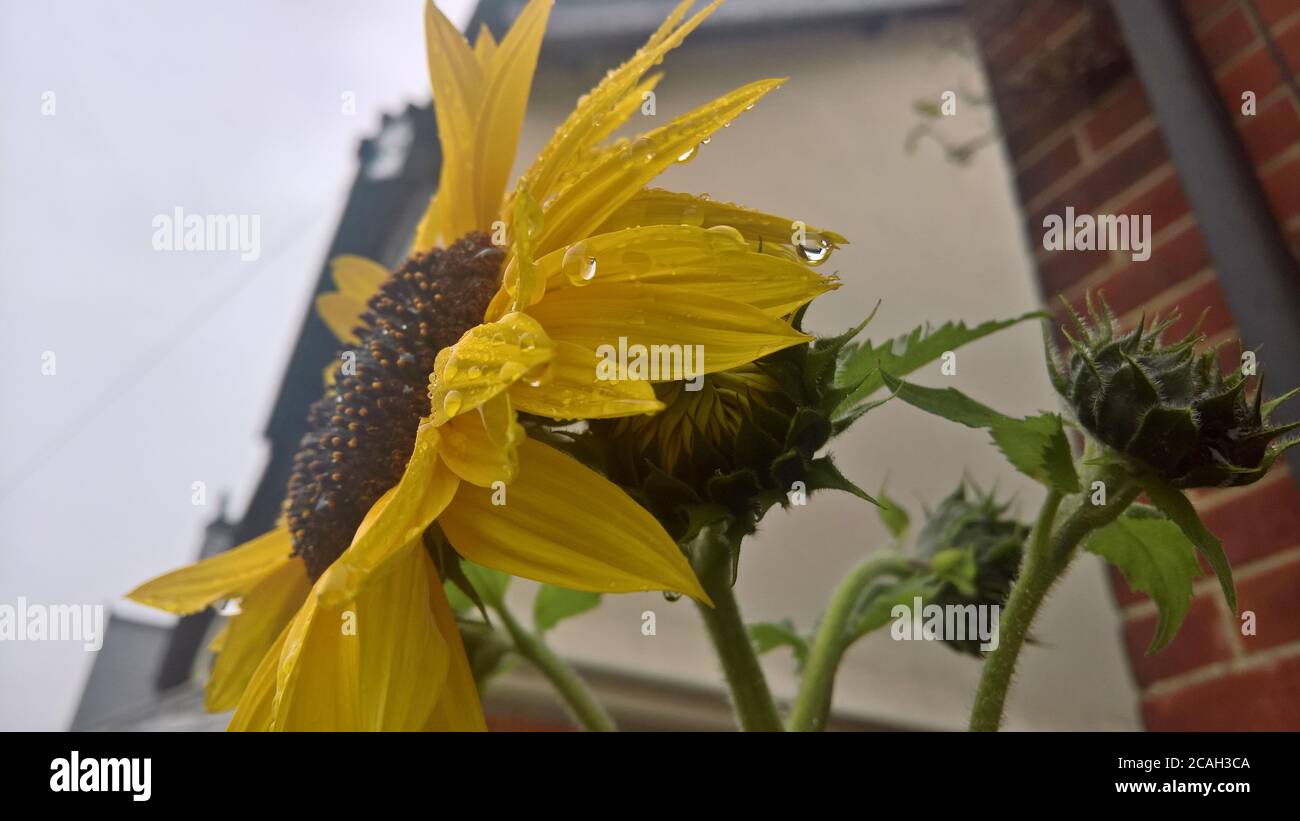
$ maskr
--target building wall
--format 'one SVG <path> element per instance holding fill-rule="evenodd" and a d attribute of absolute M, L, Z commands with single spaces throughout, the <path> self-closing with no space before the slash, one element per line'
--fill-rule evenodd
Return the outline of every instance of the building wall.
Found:
<path fill-rule="evenodd" d="M 857 323 L 883 299 L 871 336 L 878 340 L 903 333 L 925 321 L 1006 317 L 1037 307 L 1039 299 L 1004 156 L 994 149 L 977 152 L 968 165 L 953 164 L 930 139 L 907 151 L 908 134 L 919 121 L 913 105 L 950 89 L 982 90 L 984 81 L 961 15 L 898 19 L 878 31 L 808 27 L 770 35 L 703 31 L 665 60 L 655 119 L 632 124 L 641 129 L 657 126 L 716 95 L 761 77 L 790 76 L 790 82 L 720 133 L 689 164 L 672 168 L 657 184 L 673 190 L 701 192 L 839 230 L 852 240 L 822 268 L 839 273 L 845 287 L 817 302 L 809 318 L 815 331 L 836 332 Z M 1080 561 L 1046 607 L 1011 698 L 1008 726 L 1019 728 L 1134 728 L 1137 695 L 1127 670 L 1120 630 L 1100 563 L 1089 556 Z M 749 621 L 789 619 L 810 631 L 838 579 L 862 557 L 888 544 L 872 506 L 846 494 L 815 495 L 806 507 L 772 512 L 742 557 L 738 593 Z M 1041 487 L 1011 471 L 981 433 L 963 429 L 897 403 L 874 411 L 832 447 L 845 473 L 872 491 L 888 480 L 889 493 L 914 511 L 947 495 L 965 472 L 1015 498 L 1021 518 L 1031 518 L 1043 496 Z M 882 632 L 863 641 L 849 654 L 838 680 L 835 708 L 846 715 L 896 727 L 964 728 L 979 671 L 978 662 L 934 644 L 895 642 Z M 720 686 L 717 664 L 690 603 L 642 595 L 609 597 L 600 610 L 560 626 L 552 636 L 558 649 L 576 660 L 690 684 Z M 1028 324 L 959 351 L 957 377 L 942 377 L 937 366 L 915 377 L 919 383 L 954 386 L 1011 412 L 1030 413 L 1056 404 L 1043 367 L 1039 328 Z M 537 77 L 519 156 L 530 159 L 582 94 L 629 51 L 592 50 L 549 58 Z M 788 652 L 778 651 L 763 659 L 779 698 L 792 695 L 796 682 Z M 950 140 L 974 139 L 994 126 L 987 110 L 973 105 L 967 118 L 955 118 Z M 641 636 L 641 613 L 656 611 L 657 636 Z M 521 610 L 528 605 L 526 584 L 515 593 Z"/>
<path fill-rule="evenodd" d="M 1171 332 L 1186 330 L 1204 309 L 1211 343 L 1230 341 L 1223 349 L 1224 365 L 1235 368 L 1239 354 L 1235 324 L 1219 282 L 1231 272 L 1215 271 L 1148 101 L 1106 4 L 1081 0 L 969 3 L 973 28 L 994 89 L 1025 228 L 1044 296 L 1060 316 L 1059 295 L 1081 307 L 1086 291 L 1101 290 L 1126 325 L 1135 325 L 1139 314 L 1181 309 L 1182 319 Z M 1194 500 L 1208 527 L 1222 539 L 1235 572 L 1241 609 L 1256 614 L 1257 635 L 1243 635 L 1211 575 L 1199 583 L 1179 637 L 1157 656 L 1144 655 L 1156 622 L 1154 604 L 1129 590 L 1117 573 L 1112 580 L 1130 665 L 1141 692 L 1142 719 L 1149 729 L 1300 729 L 1300 492 L 1281 465 L 1251 488 L 1200 492 Z M 1300 5 L 1291 0 L 1183 0 L 1183 11 L 1276 218 L 1296 254 L 1300 257 L 1300 105 L 1295 76 L 1300 64 Z M 1068 206 L 1079 212 L 1152 215 L 1154 239 L 1151 259 L 1134 263 L 1127 252 L 1041 251 L 1042 217 Z M 1258 107 L 1253 117 L 1242 113 L 1242 93 L 1255 93 Z M 1266 369 L 1268 357 L 1295 355 L 1294 351 L 1260 351 Z"/>

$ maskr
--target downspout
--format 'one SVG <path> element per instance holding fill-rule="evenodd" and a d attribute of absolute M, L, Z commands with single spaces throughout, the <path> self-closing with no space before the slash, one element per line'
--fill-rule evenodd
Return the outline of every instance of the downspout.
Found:
<path fill-rule="evenodd" d="M 1220 100 L 1212 77 L 1175 0 L 1110 0 L 1181 183 L 1206 242 L 1213 265 L 1244 344 L 1259 348 L 1269 387 L 1278 392 L 1300 384 L 1300 270 L 1273 215 L 1238 136 Z M 1299 402 L 1292 402 L 1277 411 L 1276 421 L 1289 421 L 1300 416 Z M 1300 450 L 1298 446 L 1286 454 L 1293 479 L 1300 483 Z"/>

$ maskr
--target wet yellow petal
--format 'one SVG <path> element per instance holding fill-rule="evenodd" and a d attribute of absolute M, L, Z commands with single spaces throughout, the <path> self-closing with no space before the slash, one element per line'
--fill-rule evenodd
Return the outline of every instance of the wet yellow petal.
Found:
<path fill-rule="evenodd" d="M 543 148 L 525 176 L 535 196 L 543 202 L 558 190 L 562 176 L 586 155 L 589 149 L 609 132 L 602 131 L 604 118 L 633 89 L 644 74 L 661 61 L 666 53 L 676 47 L 721 4 L 721 0 L 717 0 L 682 24 L 682 20 L 693 2 L 686 0 L 679 4 L 642 49 L 620 67 L 612 71 L 588 94 L 581 99 L 575 109 Z"/>
<path fill-rule="evenodd" d="M 127 594 L 127 599 L 178 614 L 187 614 L 199 611 L 220 599 L 245 595 L 266 576 L 291 561 L 292 543 L 288 530 L 276 529 L 240 546 L 146 582 Z"/>
<path fill-rule="evenodd" d="M 490 68 L 492 59 L 497 47 L 496 41 L 487 25 L 482 23 L 479 32 L 474 44 L 474 55 L 481 69 L 486 73 Z"/>
<path fill-rule="evenodd" d="M 506 186 L 513 165 L 538 55 L 551 6 L 550 0 L 532 0 L 520 13 L 492 57 L 481 109 L 476 125 L 474 139 L 476 153 L 474 162 L 478 228 L 487 228 L 499 215 Z"/>
<path fill-rule="evenodd" d="M 445 684 L 439 694 L 426 730 L 451 732 L 486 731 L 486 726 L 476 684 L 466 654 L 454 614 L 446 597 L 442 582 L 432 561 L 425 561 L 429 581 L 428 585 L 430 606 L 438 631 L 447 642 L 449 661 Z"/>
<path fill-rule="evenodd" d="M 494 322 L 479 325 L 464 334 L 454 346 L 441 350 L 436 359 L 430 393 L 434 424 L 442 425 L 450 418 L 477 408 L 521 379 L 535 381 L 541 378 L 554 354 L 552 342 L 541 324 L 527 314 L 511 313 Z"/>
<path fill-rule="evenodd" d="M 261 661 L 303 602 L 310 588 L 304 564 L 295 561 L 283 565 L 260 582 L 240 602 L 241 613 L 234 617 L 223 630 L 224 639 L 217 650 L 218 654 L 205 689 L 205 708 L 214 713 L 235 708 Z"/>
<path fill-rule="evenodd" d="M 693 355 L 701 349 L 691 349 L 694 374 L 686 373 L 672 378 L 680 378 L 727 370 L 810 339 L 780 319 L 757 308 L 742 303 L 664 286 L 621 282 L 557 290 L 528 311 L 555 340 L 571 342 L 600 353 L 603 345 L 618 348 L 622 336 L 629 346 L 677 346 L 683 355 L 677 359 L 684 362 L 685 346 L 701 345 L 705 364 L 701 371 Z"/>
<path fill-rule="evenodd" d="M 721 228 L 713 230 L 687 225 L 655 225 L 641 228 L 630 228 L 590 237 L 567 249 L 556 250 L 537 262 L 538 274 L 547 278 L 547 292 L 574 285 L 570 270 L 576 252 L 582 259 L 594 261 L 595 279 L 601 285 L 618 282 L 634 282 L 678 288 L 693 294 L 712 296 L 748 304 L 779 317 L 837 286 L 837 281 L 792 260 L 757 252 L 757 246 L 742 242 L 735 232 Z"/>
<path fill-rule="evenodd" d="M 424 550 L 410 550 L 394 558 L 346 609 L 336 610 L 320 606 L 318 595 L 309 595 L 288 629 L 280 656 L 273 707 L 273 728 L 280 730 L 364 731 L 418 729 L 426 725 L 444 683 L 448 664 L 448 646 L 438 631 L 430 606 L 429 578 L 423 563 L 429 560 Z M 333 571 L 329 569 L 318 583 L 319 587 Z"/>
<path fill-rule="evenodd" d="M 556 356 L 552 363 L 549 379 L 535 387 L 521 382 L 510 388 L 509 395 L 519 409 L 525 412 L 556 419 L 587 419 L 608 418 L 656 412 L 665 407 L 657 400 L 650 382 L 626 379 L 619 381 L 597 378 L 597 365 L 600 360 L 593 350 L 567 342 L 557 342 L 555 348 Z"/>
<path fill-rule="evenodd" d="M 273 707 L 280 656 L 289 630 L 287 625 L 261 660 L 240 698 L 227 730 L 233 732 L 264 732 L 272 729 Z"/>
<path fill-rule="evenodd" d="M 751 83 L 678 118 L 669 124 L 637 138 L 626 150 L 613 152 L 576 182 L 557 195 L 553 203 L 545 208 L 545 224 L 536 252 L 544 254 L 588 236 L 653 179 L 683 156 L 698 149 L 702 141 L 737 117 L 767 93 L 778 87 L 784 81 L 773 79 Z M 545 196 L 534 186 L 534 195 L 546 202 Z"/>
<path fill-rule="evenodd" d="M 473 561 L 511 574 L 576 589 L 602 592 L 677 591 L 708 601 L 687 560 L 656 519 L 614 484 L 562 453 L 530 438 L 520 445 L 520 471 L 514 482 L 509 486 L 505 505 L 493 505 L 491 491 L 464 483 L 438 522 L 458 553 Z"/>
<path fill-rule="evenodd" d="M 518 467 L 517 446 L 524 437 L 524 429 L 515 421 L 508 396 L 502 393 L 480 406 L 480 413 L 465 413 L 451 419 L 440 430 L 443 436 L 438 456 L 451 471 L 465 481 L 481 487 L 490 487 L 496 482 L 510 483 L 515 477 Z"/>
<path fill-rule="evenodd" d="M 401 480 L 374 504 L 359 527 L 351 544 L 318 582 L 318 593 L 327 607 L 338 607 L 356 597 L 380 568 L 413 544 L 417 544 L 424 531 L 442 511 L 455 493 L 459 478 L 439 462 L 440 434 L 432 425 L 425 424 L 418 432 L 414 448 Z"/>
<path fill-rule="evenodd" d="M 520 310 L 538 301 L 545 292 L 545 280 L 538 274 L 534 261 L 534 246 L 542 228 L 542 211 L 530 194 L 526 186 L 521 183 L 515 194 L 513 206 L 511 247 L 502 277 L 503 290 L 512 297 L 510 304 L 512 310 Z M 492 304 L 486 314 L 496 320 Z"/>
<path fill-rule="evenodd" d="M 596 233 L 605 233 L 629 227 L 688 224 L 707 228 L 723 225 L 735 228 L 750 242 L 756 244 L 761 241 L 766 249 L 770 246 L 779 246 L 794 251 L 796 235 L 812 246 L 824 241 L 832 246 L 846 245 L 848 241 L 839 233 L 807 225 L 800 226 L 795 220 L 765 213 L 734 204 L 706 199 L 694 195 L 657 189 L 645 189 L 629 200 L 606 220 Z"/>
<path fill-rule="evenodd" d="M 339 292 L 329 292 L 316 297 L 316 307 L 318 315 L 334 335 L 344 344 L 356 344 L 359 338 L 355 330 L 364 326 L 359 317 L 366 311 L 366 304 Z"/>

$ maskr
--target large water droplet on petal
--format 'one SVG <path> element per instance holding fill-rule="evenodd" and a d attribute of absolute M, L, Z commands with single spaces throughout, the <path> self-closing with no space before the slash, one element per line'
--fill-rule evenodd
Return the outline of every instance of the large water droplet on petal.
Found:
<path fill-rule="evenodd" d="M 707 229 L 709 233 L 718 239 L 712 243 L 715 251 L 721 253 L 733 253 L 745 250 L 748 246 L 742 234 L 735 227 L 728 225 L 716 225 Z"/>
<path fill-rule="evenodd" d="M 833 249 L 832 244 L 823 238 L 817 241 L 796 245 L 796 252 L 802 261 L 810 265 L 815 266 L 822 264 L 828 259 Z"/>
<path fill-rule="evenodd" d="M 463 404 L 463 399 L 461 393 L 456 390 L 450 390 L 445 395 L 443 401 L 443 410 L 446 415 L 453 418 L 459 411 Z"/>
<path fill-rule="evenodd" d="M 698 146 L 693 145 L 688 148 L 676 158 L 676 162 L 681 163 L 687 163 L 694 159 L 698 152 Z"/>
<path fill-rule="evenodd" d="M 571 284 L 577 286 L 582 286 L 591 282 L 596 277 L 597 259 L 589 253 L 585 243 L 579 242 L 569 247 L 563 256 L 561 265 L 563 273 Z"/>
<path fill-rule="evenodd" d="M 443 380 L 448 382 L 456 378 L 459 372 L 459 366 L 455 358 L 456 357 L 450 357 L 445 364 L 443 372 Z"/>
<path fill-rule="evenodd" d="M 530 332 L 524 331 L 518 337 L 517 343 L 520 350 L 525 352 L 532 351 L 536 346 L 536 340 L 534 335 Z"/>

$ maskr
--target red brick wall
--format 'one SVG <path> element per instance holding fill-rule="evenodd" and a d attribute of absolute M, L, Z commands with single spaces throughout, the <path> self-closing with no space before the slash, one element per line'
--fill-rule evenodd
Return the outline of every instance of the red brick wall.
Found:
<path fill-rule="evenodd" d="M 1139 315 L 1181 309 L 1180 330 L 1209 308 L 1204 329 L 1212 343 L 1231 340 L 1222 350 L 1226 366 L 1235 367 L 1239 354 L 1234 323 L 1196 221 L 1107 3 L 1084 0 L 974 0 L 968 6 L 973 31 L 986 64 L 1044 294 L 1053 311 L 1064 314 L 1058 295 L 1080 306 L 1087 291 L 1100 289 L 1125 324 L 1135 324 Z M 1158 655 L 1144 655 L 1155 625 L 1154 605 L 1114 575 L 1116 600 L 1124 615 L 1124 636 L 1148 729 L 1300 729 L 1300 489 L 1281 465 L 1269 477 L 1249 488 L 1198 492 L 1195 501 L 1210 529 L 1223 539 L 1236 574 L 1241 610 L 1255 613 L 1257 634 L 1245 636 L 1210 575 L 1196 585 L 1193 602 L 1179 637 Z M 1300 4 L 1294 0 L 1182 0 L 1186 17 L 1281 228 L 1300 257 L 1300 100 L 1295 92 L 1300 58 Z M 1126 251 L 1043 251 L 1043 217 L 1068 206 L 1078 213 L 1151 214 L 1153 235 L 1151 259 L 1135 263 Z M 1242 115 L 1242 92 L 1255 92 L 1257 114 Z M 1260 352 L 1264 369 L 1269 355 L 1296 355 L 1292 352 Z M 1268 47 L 1267 32 L 1281 58 Z"/>

